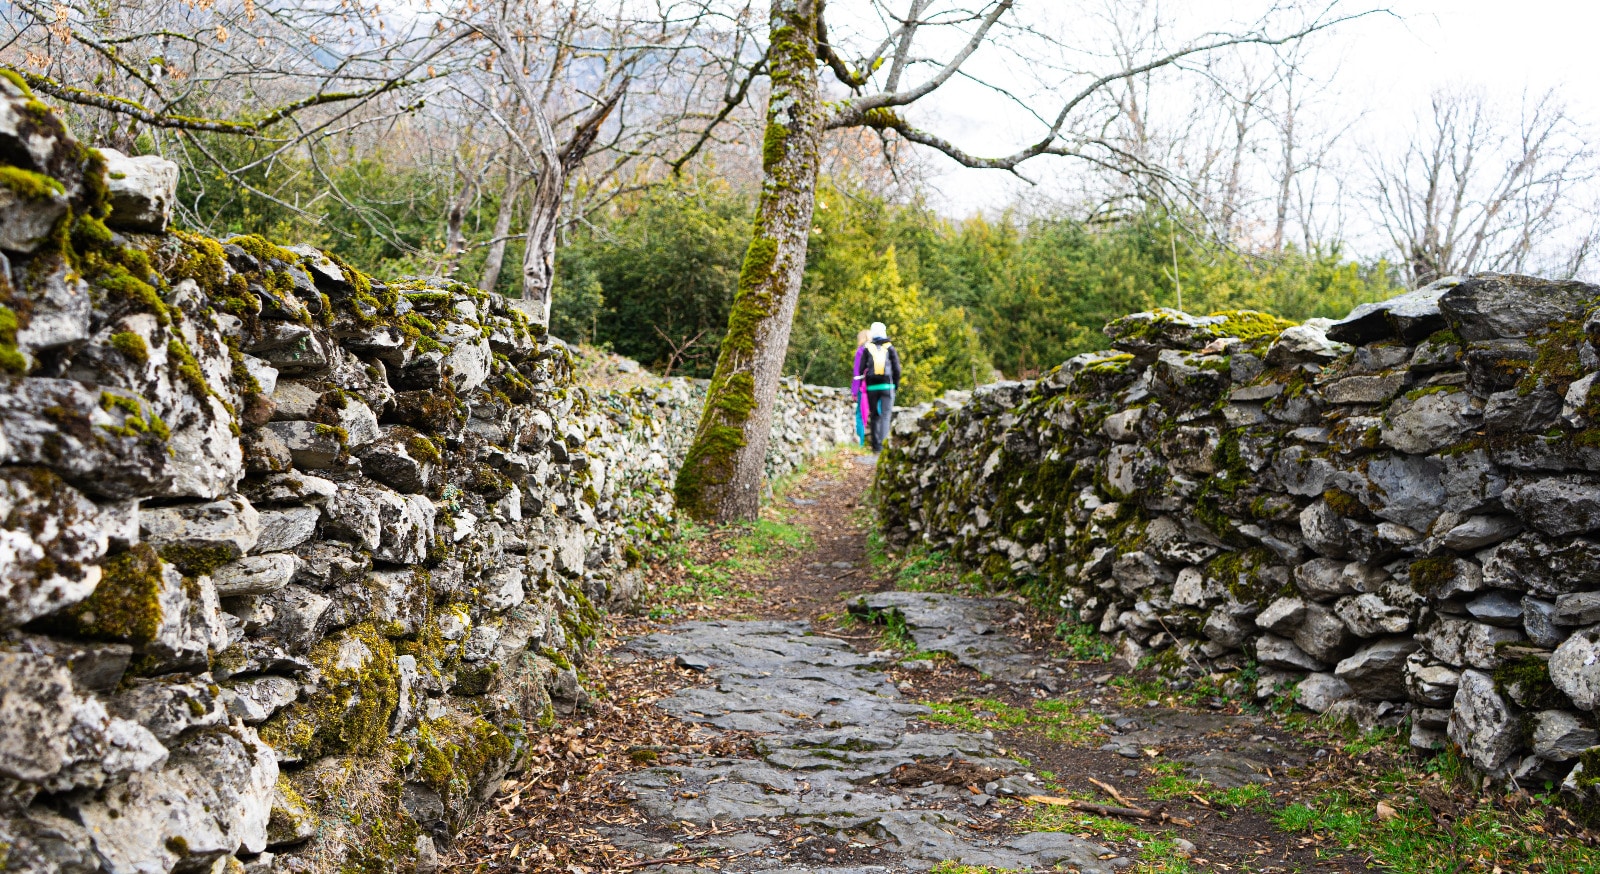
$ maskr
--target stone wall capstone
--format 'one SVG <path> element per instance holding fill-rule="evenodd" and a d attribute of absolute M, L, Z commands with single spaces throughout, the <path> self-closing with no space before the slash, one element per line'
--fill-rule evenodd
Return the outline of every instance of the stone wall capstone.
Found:
<path fill-rule="evenodd" d="M 1360 307 L 1343 321 L 1314 320 L 1285 329 L 1272 317 L 1242 311 L 1201 318 L 1166 309 L 1128 316 L 1106 326 L 1113 350 L 1077 356 L 1035 381 L 994 384 L 901 414 L 877 472 L 880 520 L 891 542 L 948 551 L 998 578 L 1041 585 L 1067 610 L 1115 638 L 1121 659 L 1136 664 L 1150 657 L 1171 672 L 1225 673 L 1237 689 L 1258 672 L 1257 695 L 1292 687 L 1302 705 L 1367 725 L 1408 723 L 1418 749 L 1454 744 L 1479 772 L 1526 786 L 1559 785 L 1589 801 L 1600 763 L 1600 452 L 1600 286 L 1486 274 L 1444 280 L 1394 300 Z"/>
<path fill-rule="evenodd" d="M 100 152 L 77 143 L 54 113 L 9 78 L 0 78 L 0 870 L 11 872 L 423 871 L 553 719 L 586 699 L 577 675 L 603 610 L 641 597 L 641 549 L 669 533 L 672 474 L 697 419 L 704 386 L 664 379 L 624 391 L 595 391 L 572 382 L 572 352 L 532 332 L 514 302 L 437 278 L 381 282 L 312 247 L 282 248 L 256 236 L 221 241 L 169 230 L 177 167 L 157 157 Z M 781 389 L 768 470 L 778 475 L 851 435 L 847 392 L 789 384 Z"/>

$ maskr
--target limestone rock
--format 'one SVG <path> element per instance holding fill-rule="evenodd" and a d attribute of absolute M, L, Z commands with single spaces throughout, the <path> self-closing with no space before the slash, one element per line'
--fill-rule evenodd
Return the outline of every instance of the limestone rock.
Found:
<path fill-rule="evenodd" d="M 1559 645 L 1551 657 L 1548 666 L 1551 682 L 1582 710 L 1592 711 L 1600 707 L 1600 625 L 1576 632 Z"/>
<path fill-rule="evenodd" d="M 1342 343 L 1329 338 L 1326 333 L 1332 322 L 1326 319 L 1311 319 L 1302 324 L 1286 329 L 1276 338 L 1268 348 L 1266 356 L 1267 363 L 1272 366 L 1283 366 L 1306 362 L 1317 363 L 1332 360 L 1350 348 Z"/>
<path fill-rule="evenodd" d="M 17 329 L 15 340 L 18 350 L 36 360 L 42 352 L 82 343 L 90 337 L 92 306 L 89 287 L 69 265 L 60 262 L 53 270 L 41 270 L 30 264 L 30 281 L 13 294 L 23 300 L 12 303 L 26 307 L 28 312 L 27 324 Z"/>
<path fill-rule="evenodd" d="M 1446 495 L 1440 465 L 1429 458 L 1379 456 L 1366 465 L 1364 476 L 1359 474 L 1349 480 L 1351 487 L 1347 490 L 1364 497 L 1364 501 L 1378 517 L 1420 531 L 1429 529 L 1442 510 Z"/>
<path fill-rule="evenodd" d="M 317 817 L 293 791 L 281 780 L 274 793 L 267 829 L 267 847 L 277 850 L 303 843 L 317 834 Z"/>
<path fill-rule="evenodd" d="M 1461 670 L 1431 662 L 1427 652 L 1417 651 L 1410 654 L 1407 658 L 1404 670 L 1406 689 L 1411 701 L 1425 707 L 1439 707 L 1451 705 L 1459 684 Z"/>
<path fill-rule="evenodd" d="M 232 683 L 224 690 L 223 695 L 228 713 L 247 724 L 253 725 L 263 723 L 278 710 L 297 700 L 300 685 L 288 677 L 274 676 L 261 676 Z"/>
<path fill-rule="evenodd" d="M 188 865 L 205 864 L 234 852 L 255 853 L 266 849 L 266 829 L 279 770 L 271 750 L 250 732 L 204 731 L 175 750 L 162 770 L 131 774 L 123 785 L 109 786 L 78 805 L 79 813 L 109 871 L 146 871 L 153 862 L 166 871 L 182 860 Z"/>
<path fill-rule="evenodd" d="M 1486 584 L 1513 591 L 1524 591 L 1536 596 L 1549 598 L 1577 591 L 1600 589 L 1600 542 L 1584 538 L 1552 542 L 1530 531 L 1496 546 L 1483 564 L 1483 579 Z"/>
<path fill-rule="evenodd" d="M 353 398 L 347 398 L 342 406 L 338 411 L 339 425 L 345 432 L 345 445 L 352 447 L 360 447 L 369 444 L 380 436 L 379 424 L 373 411 L 364 403 Z"/>
<path fill-rule="evenodd" d="M 1335 612 L 1320 604 L 1308 604 L 1305 618 L 1293 636 L 1294 643 L 1303 651 L 1320 662 L 1335 663 L 1343 654 L 1350 637 L 1349 631 Z"/>
<path fill-rule="evenodd" d="M 1322 556 L 1341 558 L 1348 555 L 1347 533 L 1348 527 L 1344 519 L 1324 500 L 1319 500 L 1307 506 L 1298 516 L 1301 532 L 1308 546 Z"/>
<path fill-rule="evenodd" d="M 100 152 L 104 156 L 107 173 L 107 185 L 112 211 L 105 221 L 109 227 L 146 233 L 159 233 L 165 230 L 170 219 L 179 179 L 179 169 L 177 163 L 155 155 L 129 157 L 114 149 L 101 147 Z"/>
<path fill-rule="evenodd" d="M 66 761 L 68 740 L 67 731 L 72 722 L 74 698 L 71 677 L 66 668 L 46 657 L 25 653 L 0 652 L 0 775 L 17 780 L 39 782 L 58 772 Z"/>
<path fill-rule="evenodd" d="M 1257 640 L 1256 649 L 1257 658 L 1262 664 L 1272 667 L 1311 672 L 1327 670 L 1327 664 L 1316 659 L 1306 653 L 1292 641 L 1273 635 L 1263 635 Z"/>
<path fill-rule="evenodd" d="M 1450 528 L 1438 538 L 1439 545 L 1446 549 L 1461 552 L 1468 552 L 1493 545 L 1518 534 L 1523 527 L 1515 517 L 1502 515 L 1497 516 L 1477 515 L 1468 518 Z"/>
<path fill-rule="evenodd" d="M 1414 454 L 1425 454 L 1457 443 L 1474 427 L 1477 416 L 1473 412 L 1471 396 L 1465 392 L 1426 393 L 1414 399 L 1408 396 L 1398 399 L 1390 406 L 1381 435 L 1383 442 L 1401 451 Z"/>
<path fill-rule="evenodd" d="M 333 603 L 330 597 L 298 585 L 292 585 L 265 597 L 265 602 L 273 607 L 273 618 L 269 628 L 270 635 L 281 643 L 288 652 L 300 655 L 308 653 L 319 638 L 327 629 L 325 619 Z"/>
<path fill-rule="evenodd" d="M 1286 597 L 1277 599 L 1267 606 L 1255 619 L 1256 625 L 1274 634 L 1281 635 L 1292 635 L 1306 617 L 1307 605 L 1301 598 Z"/>
<path fill-rule="evenodd" d="M 1388 401 L 1400 392 L 1404 384 L 1405 376 L 1402 372 L 1371 376 L 1351 376 L 1336 380 L 1324 387 L 1323 394 L 1326 401 L 1333 404 L 1380 404 Z"/>
<path fill-rule="evenodd" d="M 439 452 L 435 445 L 417 431 L 405 426 L 382 425 L 380 437 L 362 448 L 359 453 L 366 475 L 404 494 L 426 494 L 432 489 L 437 480 Z"/>
<path fill-rule="evenodd" d="M 1406 667 L 1408 657 L 1418 649 L 1418 643 L 1408 638 L 1390 638 L 1369 644 L 1338 663 L 1334 671 L 1335 676 L 1348 683 L 1355 695 L 1366 700 L 1405 700 L 1407 696 Z"/>
<path fill-rule="evenodd" d="M 1556 537 L 1592 532 L 1600 528 L 1600 484 L 1586 478 L 1566 477 L 1521 480 L 1507 487 L 1502 500 L 1529 526 Z"/>
<path fill-rule="evenodd" d="M 487 341 L 479 337 L 474 340 L 466 340 L 455 343 L 443 364 L 450 374 L 450 381 L 457 392 L 469 392 L 481 386 L 488 377 L 492 358 L 492 352 Z"/>
<path fill-rule="evenodd" d="M 219 597 L 266 594 L 281 589 L 293 579 L 301 563 L 297 557 L 289 553 L 278 552 L 248 556 L 218 568 L 211 575 Z"/>
<path fill-rule="evenodd" d="M 1492 625 L 1516 628 L 1523 627 L 1523 607 L 1521 601 L 1513 598 L 1501 591 L 1496 590 L 1473 599 L 1466 604 L 1467 613 L 1479 621 Z"/>
<path fill-rule="evenodd" d="M 1448 726 L 1449 737 L 1461 748 L 1463 754 L 1477 767 L 1490 774 L 1500 773 L 1519 744 L 1520 720 L 1508 701 L 1501 696 L 1489 675 L 1477 670 L 1465 670 L 1461 675 L 1459 688 L 1452 708 Z"/>
<path fill-rule="evenodd" d="M 9 186 L 0 187 L 0 249 L 23 254 L 34 252 L 46 241 L 61 218 L 68 211 L 69 203 L 58 187 L 42 183 L 38 191 L 19 191 Z"/>
<path fill-rule="evenodd" d="M 1582 592 L 1561 595 L 1556 598 L 1554 621 L 1557 626 L 1581 626 L 1590 625 L 1600 622 L 1600 592 Z"/>
<path fill-rule="evenodd" d="M 0 396 L 0 464 L 44 466 L 91 495 L 121 499 L 168 493 L 173 487 L 175 475 L 167 444 L 127 424 L 131 416 L 144 425 L 151 411 L 140 398 L 112 390 L 97 389 L 72 380 L 31 377 L 9 386 Z M 102 394 L 117 399 L 103 407 Z"/>
<path fill-rule="evenodd" d="M 102 870 L 87 831 L 79 824 L 37 805 L 14 817 L 0 815 L 0 846 L 6 846 L 5 862 L 8 870 L 20 874 L 99 874 Z"/>
<path fill-rule="evenodd" d="M 1367 593 L 1340 598 L 1335 604 L 1334 611 L 1349 630 L 1359 637 L 1372 637 L 1388 634 L 1398 634 L 1408 631 L 1412 625 L 1410 613 L 1402 607 L 1387 603 L 1376 594 Z"/>
<path fill-rule="evenodd" d="M 1562 411 L 1562 397 L 1554 392 L 1540 388 L 1525 392 L 1515 388 L 1491 394 L 1486 400 L 1483 415 L 1484 427 L 1492 433 L 1511 433 L 1523 430 L 1543 430 L 1556 424 Z"/>
<path fill-rule="evenodd" d="M 1555 620 L 1556 608 L 1554 603 L 1529 596 L 1524 596 L 1521 601 L 1523 628 L 1529 639 L 1534 645 L 1548 649 L 1553 649 L 1568 637 L 1568 630 L 1557 626 Z"/>
<path fill-rule="evenodd" d="M 1572 760 L 1588 749 L 1600 744 L 1600 733 L 1576 714 L 1558 710 L 1544 710 L 1533 715 L 1533 747 L 1535 754 L 1548 761 L 1563 762 Z"/>
<path fill-rule="evenodd" d="M 1600 288 L 1576 281 L 1554 281 L 1519 275 L 1485 273 L 1472 276 L 1439 297 L 1439 308 L 1450 325 L 1464 340 L 1473 341 L 1528 337 L 1561 320 L 1578 318 L 1593 299 L 1600 294 Z"/>
<path fill-rule="evenodd" d="M 268 509 L 259 511 L 260 531 L 255 549 L 255 553 L 271 553 L 293 549 L 309 540 L 315 533 L 323 512 L 316 506 L 302 506 L 283 509 Z"/>
<path fill-rule="evenodd" d="M 332 481 L 297 470 L 290 472 L 269 474 L 257 481 L 248 483 L 243 493 L 253 504 L 323 504 L 337 493 L 337 485 Z"/>
<path fill-rule="evenodd" d="M 225 500 L 201 504 L 166 507 L 141 510 L 139 520 L 141 535 L 145 540 L 161 548 L 183 552 L 203 553 L 203 561 L 211 566 L 242 557 L 257 545 L 261 527 L 258 513 L 250 503 L 240 496 Z"/>
<path fill-rule="evenodd" d="M 112 699 L 110 708 L 116 715 L 138 723 L 148 730 L 160 741 L 167 742 L 190 730 L 218 726 L 226 722 L 227 714 L 209 675 L 193 679 L 180 677 L 136 680 Z"/>
<path fill-rule="evenodd" d="M 300 420 L 271 422 L 262 429 L 283 443 L 287 448 L 296 467 L 309 470 L 320 470 L 334 467 L 345 453 L 345 438 L 339 428 L 315 422 Z"/>
<path fill-rule="evenodd" d="M 1224 319 L 1216 316 L 1198 317 L 1172 309 L 1162 308 L 1151 312 L 1137 313 L 1116 319 L 1106 325 L 1103 332 L 1111 339 L 1113 348 L 1138 355 L 1148 355 L 1153 358 L 1156 352 L 1163 349 L 1180 349 L 1199 350 L 1214 340 Z"/>
<path fill-rule="evenodd" d="M 100 579 L 101 569 L 93 564 L 105 554 L 109 543 L 109 530 L 114 516 L 46 470 L 0 470 L 0 629 L 21 625 L 88 598 Z"/>
<path fill-rule="evenodd" d="M 1293 573 L 1296 586 L 1308 599 L 1323 601 L 1353 592 L 1350 578 L 1345 573 L 1346 562 L 1327 558 L 1317 558 L 1298 566 Z"/>
<path fill-rule="evenodd" d="M 1223 610 L 1213 610 L 1208 614 L 1201 631 L 1213 644 L 1227 648 L 1239 647 L 1245 640 L 1249 629 L 1236 617 Z"/>
<path fill-rule="evenodd" d="M 1351 697 L 1356 694 L 1345 680 L 1327 673 L 1312 673 L 1299 683 L 1295 691 L 1296 701 L 1313 712 L 1323 713 L 1329 710 L 1337 702 Z"/>
<path fill-rule="evenodd" d="M 1456 277 L 1449 277 L 1385 301 L 1360 305 L 1346 317 L 1328 328 L 1327 335 L 1331 340 L 1358 345 L 1386 339 L 1399 339 L 1408 343 L 1414 343 L 1446 326 L 1439 305 L 1439 298 L 1462 281 Z"/>
<path fill-rule="evenodd" d="M 1493 626 L 1478 622 L 1442 617 L 1438 617 L 1415 638 L 1433 657 L 1446 664 L 1460 667 L 1469 666 L 1484 670 L 1491 670 L 1501 664 L 1504 658 L 1497 652 L 1500 644 L 1515 643 L 1524 639 L 1520 630 Z"/>

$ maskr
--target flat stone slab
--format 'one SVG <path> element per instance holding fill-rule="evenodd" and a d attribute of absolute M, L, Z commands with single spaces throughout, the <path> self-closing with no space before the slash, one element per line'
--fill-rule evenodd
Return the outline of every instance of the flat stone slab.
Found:
<path fill-rule="evenodd" d="M 690 662 L 711 680 L 710 685 L 686 688 L 656 703 L 663 711 L 706 728 L 754 733 L 758 759 L 697 756 L 628 774 L 622 779 L 653 826 L 716 825 L 721 834 L 680 844 L 690 849 L 733 853 L 714 862 L 723 872 L 831 872 L 853 874 L 926 870 L 943 861 L 1010 869 L 1072 867 L 1085 874 L 1113 874 L 1132 863 L 1104 846 L 1071 834 L 1045 832 L 989 838 L 964 827 L 988 815 L 960 788 L 938 785 L 908 788 L 880 785 L 880 779 L 896 767 L 914 762 L 956 759 L 1015 776 L 1018 763 L 997 754 L 990 733 L 912 731 L 911 719 L 928 709 L 905 700 L 884 674 L 886 662 L 858 654 L 843 641 L 815 634 L 808 622 L 718 621 L 687 623 L 628 643 L 623 654 Z M 1005 635 L 985 633 L 979 626 L 1006 621 L 1008 602 L 891 592 L 902 597 L 870 596 L 871 609 L 901 609 L 920 647 L 951 652 L 988 666 L 991 677 L 1019 677 L 1037 666 Z M 820 832 L 859 831 L 875 836 L 885 857 L 882 868 L 810 865 L 764 853 L 767 830 L 795 825 Z M 640 833 L 620 830 L 612 834 L 618 844 L 671 859 L 670 846 Z M 657 867 L 659 871 L 703 871 L 711 868 L 680 864 Z M 1017 786 L 1022 778 L 1010 775 L 1003 781 Z"/>
<path fill-rule="evenodd" d="M 1012 683 L 1030 683 L 1041 677 L 1038 663 L 1013 636 L 1003 633 L 1004 626 L 1019 612 L 1015 603 L 1002 599 L 980 599 L 936 593 L 896 592 L 869 594 L 848 607 L 856 614 L 895 612 L 901 616 L 918 648 L 923 651 L 948 653 L 963 665 L 991 678 Z"/>

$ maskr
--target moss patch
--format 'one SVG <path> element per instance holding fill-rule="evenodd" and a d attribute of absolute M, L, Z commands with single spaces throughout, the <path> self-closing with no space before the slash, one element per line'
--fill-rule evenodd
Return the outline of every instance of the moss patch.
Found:
<path fill-rule="evenodd" d="M 154 640 L 162 624 L 163 610 L 160 599 L 165 583 L 163 561 L 149 544 L 139 544 L 126 551 L 106 558 L 101 562 L 102 578 L 90 597 L 67 609 L 49 624 L 95 639 L 142 644 Z"/>
<path fill-rule="evenodd" d="M 387 742 L 389 721 L 399 701 L 398 670 L 393 645 L 369 622 L 353 627 L 336 636 L 322 640 L 311 651 L 310 660 L 324 675 L 324 692 L 313 700 L 296 703 L 274 715 L 261 729 L 261 737 L 274 748 L 307 759 L 338 753 L 369 754 L 380 751 Z"/>

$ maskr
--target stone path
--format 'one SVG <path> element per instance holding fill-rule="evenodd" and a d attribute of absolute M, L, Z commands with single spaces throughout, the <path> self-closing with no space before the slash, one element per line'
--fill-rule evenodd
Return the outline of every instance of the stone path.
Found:
<path fill-rule="evenodd" d="M 1017 604 L 1003 599 L 981 599 L 917 592 L 883 592 L 864 597 L 850 608 L 856 613 L 899 612 L 919 650 L 948 653 L 961 664 L 992 680 L 1033 686 L 1052 696 L 1065 690 L 1064 670 L 1045 664 L 1013 635 L 1004 632 L 1019 617 Z M 1131 759 L 1144 759 L 1143 749 L 1165 749 L 1177 742 L 1227 734 L 1226 748 L 1205 747 L 1171 756 L 1169 760 L 1184 763 L 1189 774 L 1221 789 L 1270 781 L 1274 769 L 1279 773 L 1304 762 L 1303 752 L 1240 729 L 1263 725 L 1261 717 L 1202 713 L 1155 707 L 1131 716 L 1107 708 L 1100 711 L 1109 740 L 1099 749 Z"/>
<path fill-rule="evenodd" d="M 850 462 L 810 476 L 789 493 L 790 521 L 807 529 L 808 549 L 738 582 L 757 598 L 710 604 L 697 618 L 664 627 L 645 618 L 629 641 L 606 656 L 624 700 L 648 700 L 662 730 L 648 729 L 632 707 L 575 715 L 561 736 L 609 739 L 617 753 L 594 761 L 596 770 L 554 765 L 506 788 L 510 798 L 456 854 L 464 871 L 493 874 L 523 871 L 771 872 L 911 872 L 951 863 L 993 870 L 1131 874 L 1141 861 L 1163 870 L 1345 873 L 1369 870 L 1362 859 L 1277 828 L 1264 804 L 1217 806 L 1171 781 L 1210 792 L 1263 783 L 1277 807 L 1295 797 L 1318 744 L 1222 699 L 1191 695 L 1178 707 L 1187 679 L 1157 693 L 1147 673 L 1100 661 L 1075 661 L 1049 641 L 1038 617 L 1015 600 L 894 591 L 869 568 L 867 537 L 858 520 L 871 468 Z M 1041 805 L 1009 803 L 1006 796 L 1065 795 L 1111 803 L 1111 786 L 1136 806 L 1165 812 L 1161 822 L 1052 815 Z M 845 610 L 905 632 L 919 652 L 865 651 L 889 638 L 836 623 Z M 1023 823 L 1051 821 L 1070 832 L 1033 832 Z M 559 849 L 544 862 L 529 862 L 529 846 Z M 567 798 L 567 774 L 593 788 Z M 994 726 L 997 734 L 957 730 L 954 723 Z M 944 702 L 932 714 L 917 701 Z M 1028 713 L 1025 727 L 1008 720 Z M 706 556 L 723 554 L 709 541 Z"/>
<path fill-rule="evenodd" d="M 679 665 L 707 672 L 714 684 L 681 690 L 658 705 L 673 716 L 714 729 L 757 733 L 751 758 L 698 758 L 633 773 L 625 780 L 654 824 L 689 823 L 723 832 L 700 840 L 663 842 L 636 831 L 611 834 L 616 844 L 667 857 L 683 854 L 678 846 L 738 854 L 718 860 L 723 871 L 838 872 L 925 870 L 943 861 L 1015 869 L 1060 867 L 1088 874 L 1112 874 L 1131 863 L 1105 847 L 1070 834 L 1044 832 L 986 838 L 966 826 L 1000 817 L 984 809 L 993 792 L 1027 795 L 1039 792 L 1016 761 L 999 756 L 989 734 L 913 730 L 912 718 L 928 708 L 905 701 L 883 672 L 888 660 L 858 654 L 843 641 L 816 634 L 808 622 L 728 621 L 689 624 L 630 643 L 627 651 L 651 658 L 674 657 Z M 876 840 L 867 865 L 823 866 L 772 840 L 778 829 L 794 824 L 828 833 L 857 832 Z M 968 771 L 993 775 L 982 794 L 937 782 L 909 787 L 887 785 L 894 769 L 920 762 L 955 762 Z M 962 638 L 987 614 L 985 602 L 954 598 L 940 606 L 953 625 L 942 630 L 948 637 Z M 663 871 L 705 871 L 693 866 L 662 866 Z"/>

